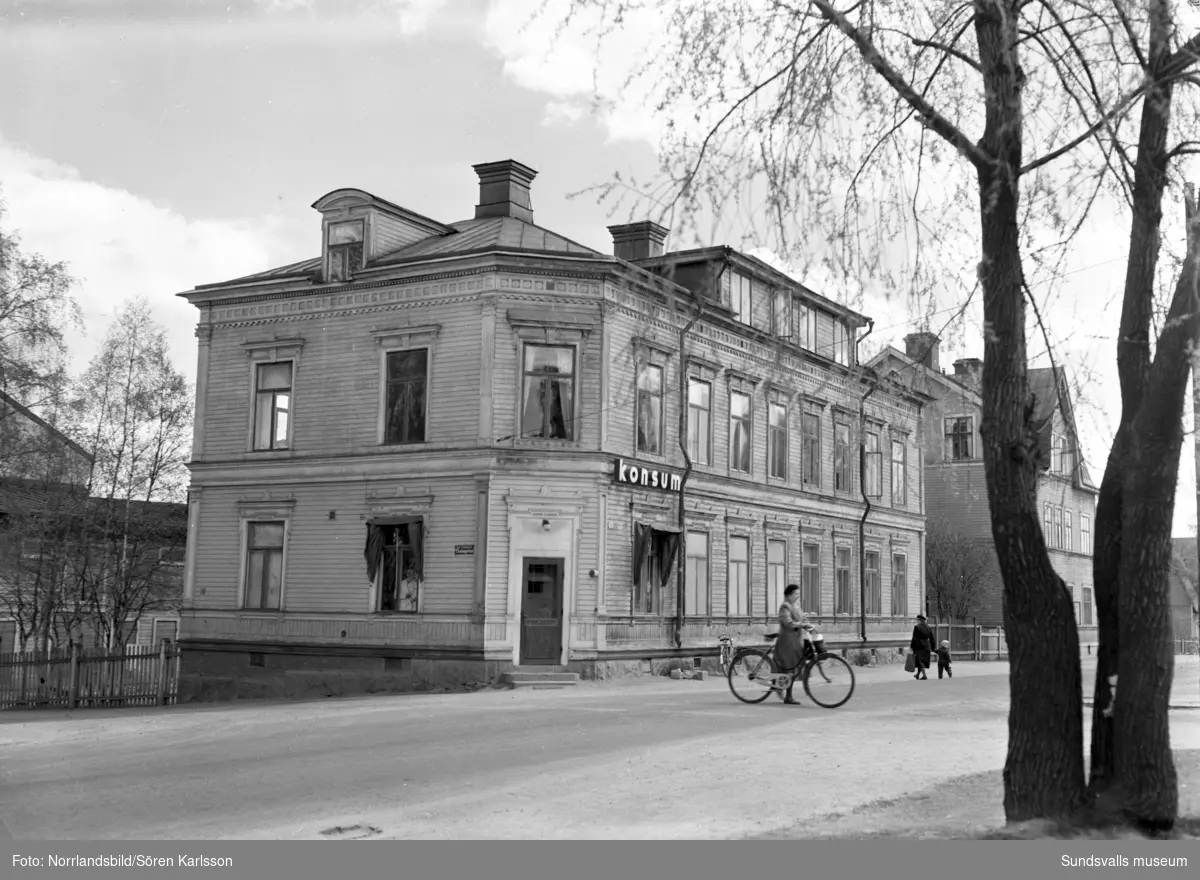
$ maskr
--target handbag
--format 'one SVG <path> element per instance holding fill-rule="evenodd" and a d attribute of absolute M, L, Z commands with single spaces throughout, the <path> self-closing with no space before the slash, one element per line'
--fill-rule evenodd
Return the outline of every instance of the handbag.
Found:
<path fill-rule="evenodd" d="M 915 671 L 916 665 L 916 659 L 914 654 L 910 652 L 907 654 L 905 662 L 905 672 L 911 673 Z"/>

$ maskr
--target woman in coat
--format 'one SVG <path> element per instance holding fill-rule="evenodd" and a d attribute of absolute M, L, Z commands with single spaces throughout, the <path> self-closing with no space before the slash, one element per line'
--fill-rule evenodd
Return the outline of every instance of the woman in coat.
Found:
<path fill-rule="evenodd" d="M 808 625 L 799 603 L 801 588 L 795 584 L 789 584 L 784 591 L 784 601 L 779 610 L 778 617 L 780 629 L 777 639 L 774 657 L 779 672 L 791 671 L 801 664 Z M 797 703 L 792 694 L 795 679 L 786 690 L 784 702 L 791 704 Z"/>
<path fill-rule="evenodd" d="M 925 615 L 917 614 L 917 623 L 914 628 L 910 645 L 915 660 L 916 672 L 914 677 L 918 680 L 927 680 L 926 670 L 930 667 L 931 654 L 935 638 L 933 631 L 927 624 Z"/>

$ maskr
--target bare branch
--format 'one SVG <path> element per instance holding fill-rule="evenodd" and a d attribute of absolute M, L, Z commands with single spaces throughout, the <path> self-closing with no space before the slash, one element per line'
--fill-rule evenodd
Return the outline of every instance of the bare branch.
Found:
<path fill-rule="evenodd" d="M 957 49 L 952 46 L 943 44 L 935 41 L 912 38 L 912 43 L 917 46 L 927 48 L 933 48 L 962 61 L 978 72 L 983 72 L 978 62 L 962 51 Z"/>

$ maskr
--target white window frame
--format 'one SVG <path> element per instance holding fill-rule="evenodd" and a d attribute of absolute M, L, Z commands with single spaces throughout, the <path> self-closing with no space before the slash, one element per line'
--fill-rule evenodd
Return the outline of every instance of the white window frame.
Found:
<path fill-rule="evenodd" d="M 790 478 L 790 422 L 791 408 L 785 396 L 777 393 L 767 393 L 767 474 L 769 479 L 781 482 L 787 482 Z M 784 473 L 778 474 L 774 472 L 774 464 L 776 459 L 775 450 L 776 445 L 779 441 L 778 434 L 782 433 L 783 452 L 782 459 Z M 771 413 L 772 407 L 781 407 L 783 411 L 783 425 L 782 432 L 772 426 L 771 419 Z M 753 447 L 753 442 L 751 437 L 751 450 Z"/>
<path fill-rule="evenodd" d="M 833 611 L 835 616 L 843 616 L 852 615 L 856 612 L 853 584 L 853 547 L 847 543 L 839 543 L 834 546 L 834 582 Z M 839 607 L 839 598 L 841 594 L 839 587 L 838 576 L 841 571 L 846 571 L 846 592 L 849 598 L 849 609 Z M 839 566 L 838 554 L 844 551 L 847 558 L 847 563 L 845 567 Z"/>
<path fill-rule="evenodd" d="M 863 476 L 867 497 L 875 499 L 883 499 L 882 487 L 883 467 L 882 463 L 881 438 L 884 433 L 882 429 L 876 427 L 865 431 L 863 440 L 865 472 Z M 870 448 L 872 439 L 874 444 L 874 449 Z"/>
<path fill-rule="evenodd" d="M 892 503 L 894 507 L 908 507 L 908 473 L 907 469 L 908 449 L 907 438 L 900 436 L 891 436 L 891 469 L 890 478 L 892 494 Z M 898 447 L 900 451 L 900 460 L 896 460 L 896 451 Z"/>
<path fill-rule="evenodd" d="M 689 372 L 687 387 L 688 391 L 688 451 L 693 460 L 693 464 L 708 466 L 712 464 L 713 437 L 714 383 L 711 379 Z M 693 384 L 708 386 L 708 404 L 707 409 L 692 405 L 690 394 Z M 703 437 L 694 436 L 691 423 L 693 411 L 707 413 L 707 426 Z M 703 457 L 699 454 L 703 450 Z"/>
<path fill-rule="evenodd" d="M 819 409 L 807 405 L 802 409 L 800 430 L 801 446 L 801 485 L 815 488 L 819 490 L 822 484 L 822 439 L 821 435 L 822 415 Z M 810 455 L 804 431 L 804 419 L 810 416 L 816 418 L 815 451 L 815 480 L 810 480 L 809 476 L 813 469 L 808 465 L 814 460 L 814 456 Z"/>
<path fill-rule="evenodd" d="M 244 342 L 242 346 L 249 361 L 247 382 L 249 406 L 246 427 L 246 450 L 256 458 L 288 455 L 294 452 L 298 381 L 300 377 L 300 356 L 305 340 L 301 336 L 291 338 Z M 291 362 L 291 388 L 289 404 L 289 416 L 287 448 L 255 449 L 255 440 L 258 366 Z"/>
<path fill-rule="evenodd" d="M 712 617 L 712 592 L 711 563 L 712 547 L 711 532 L 688 528 L 684 534 L 682 551 L 685 556 L 685 573 L 687 577 L 684 594 L 684 617 Z M 703 559 L 703 568 L 705 575 L 705 607 L 701 609 L 688 608 L 689 590 L 695 598 L 695 579 L 691 576 L 694 569 L 690 561 Z M 704 537 L 704 547 L 705 555 L 701 557 L 689 554 L 687 537 L 692 534 Z"/>
<path fill-rule="evenodd" d="M 844 366 L 851 366 L 851 335 L 849 326 L 844 320 L 835 317 L 833 324 L 833 360 L 837 363 Z"/>
<path fill-rule="evenodd" d="M 242 501 L 238 503 L 239 515 L 239 571 L 236 609 L 243 616 L 265 615 L 274 616 L 283 613 L 287 607 L 288 570 L 290 558 L 290 543 L 295 500 L 279 500 L 275 501 Z M 248 594 L 249 554 L 249 525 L 256 523 L 272 523 L 283 522 L 284 528 L 280 581 L 279 604 L 277 609 L 246 608 Z"/>
<path fill-rule="evenodd" d="M 892 575 L 891 584 L 891 617 L 908 617 L 908 597 L 907 570 L 908 554 L 893 550 L 891 554 Z M 903 608 L 896 609 L 896 598 L 899 594 L 903 599 Z M 897 574 L 903 582 L 903 589 L 897 594 Z M 904 560 L 898 567 L 896 563 L 897 559 Z"/>
<path fill-rule="evenodd" d="M 777 537 L 767 539 L 766 576 L 766 605 L 765 614 L 769 614 L 773 611 L 777 612 L 784 600 L 784 592 L 788 583 L 788 542 L 785 538 Z M 782 547 L 782 561 L 773 561 L 771 557 L 772 549 Z"/>
<path fill-rule="evenodd" d="M 548 444 L 559 446 L 566 444 L 579 444 L 582 425 L 580 416 L 581 400 L 582 345 L 574 341 L 520 338 L 518 345 L 518 360 L 516 366 L 517 385 L 514 432 L 522 442 Z M 571 349 L 573 353 L 571 430 L 573 436 L 565 438 L 526 437 L 523 433 L 523 419 L 525 395 L 524 383 L 526 378 L 525 361 L 526 349 L 531 346 L 538 347 Z"/>
<path fill-rule="evenodd" d="M 1064 545 L 1063 549 L 1070 552 L 1074 551 L 1073 517 L 1071 510 L 1063 508 L 1063 527 Z"/>
<path fill-rule="evenodd" d="M 813 352 L 816 348 L 816 329 L 817 313 L 813 306 L 801 298 L 797 297 L 792 308 L 795 327 L 795 342 L 797 346 L 806 351 Z"/>
<path fill-rule="evenodd" d="M 754 429 L 755 403 L 753 391 L 740 386 L 730 386 L 728 393 L 729 401 L 727 425 L 728 436 L 727 447 L 728 468 L 731 473 L 753 475 L 754 445 Z M 734 420 L 732 403 L 734 395 L 741 395 L 746 397 L 749 402 L 748 413 L 744 420 L 747 427 L 749 456 L 748 468 L 744 470 L 739 467 L 735 467 L 734 428 Z"/>
<path fill-rule="evenodd" d="M 821 546 L 819 542 L 807 541 L 801 541 L 801 577 L 800 581 L 802 606 L 805 612 L 820 617 L 822 604 L 821 577 Z M 805 592 L 808 585 L 806 581 L 807 572 L 815 568 L 815 590 L 816 606 L 811 608 L 805 600 Z M 814 548 L 816 552 L 816 566 L 809 566 L 805 558 L 805 551 L 809 548 Z"/>
<path fill-rule="evenodd" d="M 251 450 L 255 452 L 279 452 L 291 449 L 295 394 L 294 390 L 296 369 L 294 360 L 288 359 L 277 361 L 263 361 L 254 363 L 253 368 L 254 373 L 252 399 Z M 289 383 L 286 393 L 288 397 L 286 435 L 281 446 L 276 444 L 273 429 L 271 433 L 270 446 L 257 446 L 258 424 L 258 399 L 260 394 L 272 392 L 273 400 L 270 416 L 273 428 L 279 411 L 274 400 L 280 389 L 269 389 L 263 390 L 259 388 L 259 377 L 263 369 L 286 364 L 289 368 Z"/>
<path fill-rule="evenodd" d="M 667 402 L 668 371 L 665 363 L 655 357 L 645 356 L 639 360 L 635 373 L 635 402 L 634 447 L 638 454 L 661 458 L 666 456 L 666 440 Z M 640 382 L 642 371 L 648 368 L 657 369 L 660 374 L 660 389 L 657 397 L 659 404 L 659 418 L 657 442 L 658 450 L 643 449 L 639 441 L 639 429 L 644 391 L 641 387 Z M 522 397 L 525 392 L 522 385 Z M 521 374 L 524 378 L 524 369 Z"/>
<path fill-rule="evenodd" d="M 835 414 L 833 420 L 833 487 L 835 492 L 846 494 L 853 493 L 855 470 L 853 460 L 854 439 L 850 421 L 848 416 Z M 838 428 L 843 426 L 846 430 L 847 443 L 842 447 L 844 451 L 843 467 L 845 479 L 844 486 L 838 487 L 838 477 L 843 475 L 838 469 L 838 450 L 841 445 L 838 441 Z"/>
<path fill-rule="evenodd" d="M 726 617 L 748 617 L 751 612 L 751 580 L 752 576 L 751 563 L 751 537 L 747 534 L 736 533 L 727 535 Z M 744 589 L 745 611 L 735 611 L 733 599 L 734 595 L 734 587 L 732 581 L 733 568 L 735 564 L 745 566 Z M 744 541 L 746 550 L 744 561 L 737 561 L 733 559 L 732 548 L 735 541 Z M 738 598 L 742 598 L 740 586 Z"/>
<path fill-rule="evenodd" d="M 771 294 L 772 304 L 772 334 L 780 338 L 789 338 L 792 334 L 792 319 L 791 310 L 792 296 L 790 291 L 778 289 Z"/>
<path fill-rule="evenodd" d="M 1080 551 L 1089 555 L 1093 554 L 1092 519 L 1090 515 L 1081 513 L 1079 518 L 1080 522 L 1081 537 L 1080 544 Z M 1083 539 L 1086 534 L 1086 541 Z"/>
<path fill-rule="evenodd" d="M 432 441 L 435 414 L 431 405 L 434 387 L 434 372 L 437 361 L 437 342 L 441 325 L 426 325 L 408 328 L 392 328 L 374 331 L 378 350 L 377 444 L 390 450 L 420 449 L 428 446 Z M 387 438 L 387 358 L 390 353 L 418 350 L 426 349 L 425 436 L 424 443 L 388 443 Z"/>
<path fill-rule="evenodd" d="M 353 280 L 356 274 L 364 268 L 368 260 L 367 245 L 367 225 L 364 218 L 344 218 L 328 221 L 324 226 L 324 245 L 323 276 L 327 283 L 347 283 Z M 349 249 L 349 244 L 358 244 L 361 249 L 361 255 L 358 266 L 348 268 L 347 277 L 335 279 L 332 272 L 332 258 L 334 251 L 342 249 Z M 343 226 L 357 226 L 359 231 L 359 241 L 351 243 L 331 244 L 330 239 L 334 229 Z"/>
<path fill-rule="evenodd" d="M 864 588 L 863 592 L 867 601 L 866 616 L 881 617 L 883 608 L 882 577 L 882 550 L 876 546 L 868 546 L 864 549 L 863 568 Z M 872 570 L 868 564 L 872 554 L 875 558 L 875 566 Z M 875 594 L 877 594 L 878 602 L 876 607 L 874 601 Z M 873 582 L 871 578 L 872 573 L 874 577 Z"/>
<path fill-rule="evenodd" d="M 747 326 L 752 326 L 753 310 L 753 279 L 748 275 L 736 270 L 732 272 L 730 294 L 731 299 L 730 304 L 736 321 Z"/>

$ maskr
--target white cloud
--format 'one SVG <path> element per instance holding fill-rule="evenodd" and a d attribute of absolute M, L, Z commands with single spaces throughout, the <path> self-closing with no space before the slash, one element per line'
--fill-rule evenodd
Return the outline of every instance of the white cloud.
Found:
<path fill-rule="evenodd" d="M 383 0 L 382 5 L 385 9 L 395 15 L 398 21 L 400 30 L 404 35 L 410 36 L 426 32 L 433 20 L 446 4 L 448 0 Z"/>
<path fill-rule="evenodd" d="M 520 86 L 555 98 L 547 108 L 547 123 L 575 122 L 586 112 L 595 112 L 610 141 L 643 141 L 657 147 L 664 127 L 654 112 L 649 80 L 628 80 L 632 74 L 656 56 L 654 47 L 663 32 L 662 13 L 658 10 L 636 10 L 626 16 L 619 38 L 607 39 L 598 45 L 596 36 L 588 33 L 600 20 L 591 10 L 580 10 L 569 28 L 558 29 L 567 0 L 493 0 L 489 4 L 484 28 L 485 44 L 504 60 L 504 73 Z M 567 106 L 579 111 L 579 117 L 564 111 Z"/>
<path fill-rule="evenodd" d="M 142 295 L 150 302 L 159 321 L 167 327 L 177 368 L 194 380 L 196 361 L 194 330 L 199 316 L 195 308 L 174 294 L 201 284 L 225 280 L 311 256 L 307 252 L 295 254 L 296 237 L 289 237 L 286 220 L 270 217 L 227 220 L 188 218 L 134 194 L 83 179 L 77 170 L 11 145 L 0 137 L 0 193 L 5 201 L 4 228 L 21 234 L 23 249 L 66 264 L 79 283 L 73 293 L 82 308 L 87 335 L 69 338 L 73 370 L 80 371 L 95 353 L 111 316 L 126 299 Z"/>
<path fill-rule="evenodd" d="M 546 106 L 542 124 L 546 126 L 563 125 L 571 125 L 582 119 L 586 112 L 585 108 L 581 103 L 570 101 L 549 101 Z"/>

